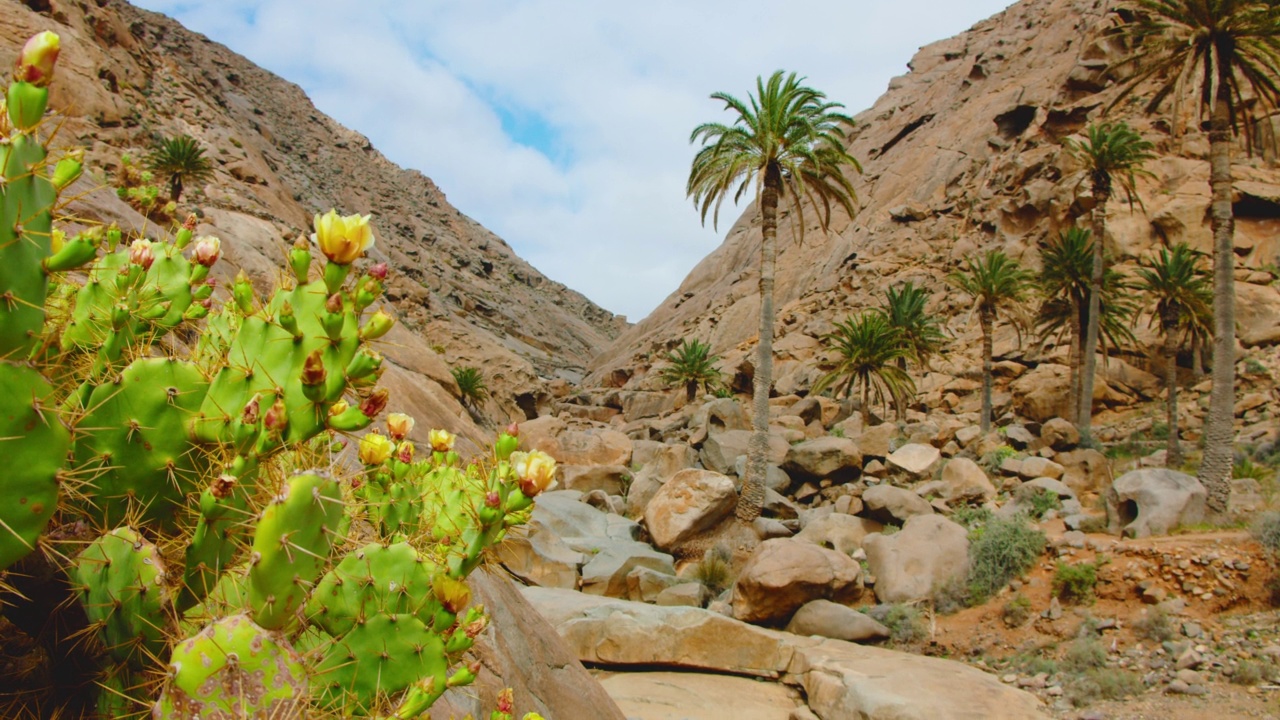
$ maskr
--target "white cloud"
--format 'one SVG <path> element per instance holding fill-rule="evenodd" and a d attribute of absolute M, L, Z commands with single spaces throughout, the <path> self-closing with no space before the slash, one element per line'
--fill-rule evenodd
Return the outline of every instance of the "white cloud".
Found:
<path fill-rule="evenodd" d="M 503 237 L 530 263 L 605 307 L 638 321 L 676 288 L 688 271 L 718 244 L 737 213 L 726 207 L 718 233 L 702 225 L 683 191 L 692 152 L 687 135 L 697 123 L 721 118 L 721 107 L 706 96 L 717 90 L 745 97 L 757 77 L 779 68 L 798 72 L 854 114 L 870 106 L 919 46 L 956 34 L 1006 6 L 1009 0 L 899 0 L 893 3 L 855 3 L 832 0 L 718 0 L 629 3 L 580 0 L 421 0 L 412 3 L 389 0 L 134 0 L 142 6 L 164 12 L 303 87 L 320 110 L 369 137 L 392 161 L 422 170 L 444 190 L 452 204 Z M 521 133 L 526 145 L 504 131 L 502 112 L 537 121 Z M 547 143 L 537 141 L 543 127 L 554 133 Z"/>

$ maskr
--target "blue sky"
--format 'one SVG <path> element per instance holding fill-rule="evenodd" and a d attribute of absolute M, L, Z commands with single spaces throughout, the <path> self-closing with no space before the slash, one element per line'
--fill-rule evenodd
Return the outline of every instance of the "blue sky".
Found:
<path fill-rule="evenodd" d="M 708 95 L 718 90 L 745 97 L 758 76 L 779 69 L 797 72 L 854 114 L 872 105 L 920 46 L 954 35 L 1008 6 L 1008 0 L 899 0 L 891 3 L 838 0 L 651 0 L 641 3 L 586 0 L 132 0 L 140 6 L 165 13 L 302 87 L 320 110 L 367 137 L 394 162 L 423 171 L 440 186 L 452 204 L 501 236 L 539 270 L 635 322 L 675 290 L 691 268 L 719 244 L 738 213 L 726 207 L 718 232 L 703 226 L 683 190 L 691 158 L 690 131 L 700 122 L 729 119 Z"/>

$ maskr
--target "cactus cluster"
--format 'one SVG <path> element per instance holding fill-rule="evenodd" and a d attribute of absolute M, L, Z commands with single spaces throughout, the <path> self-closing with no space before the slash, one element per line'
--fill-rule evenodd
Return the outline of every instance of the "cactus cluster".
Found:
<path fill-rule="evenodd" d="M 471 683 L 479 667 L 465 655 L 488 622 L 482 606 L 472 604 L 465 578 L 512 526 L 527 521 L 533 497 L 550 483 L 555 466 L 546 456 L 515 453 L 516 438 L 503 434 L 488 459 L 465 465 L 446 431 L 431 431 L 432 450 L 418 459 L 408 436 L 414 420 L 396 413 L 359 442 L 358 463 L 344 464 L 345 434 L 367 429 L 387 405 L 388 393 L 376 387 L 383 359 L 371 345 L 393 325 L 385 311 L 368 312 L 384 293 L 385 264 L 352 271 L 374 241 L 367 216 L 317 215 L 313 240 L 325 260 L 317 266 L 312 244 L 302 239 L 289 251 L 287 283 L 261 299 L 243 274 L 230 287 L 227 302 L 218 303 L 209 273 L 222 251 L 220 239 L 194 236 L 194 217 L 165 240 L 126 237 L 116 228 L 92 228 L 68 238 L 55 226 L 59 192 L 79 176 L 82 153 L 72 152 L 52 163 L 40 132 L 58 48 L 57 35 L 42 32 L 25 46 L 6 94 L 0 134 L 0 453 L 0 609 L 31 601 L 8 587 L 4 573 L 62 585 L 79 609 L 81 626 L 60 627 L 53 641 L 92 647 L 96 716 L 174 718 L 420 717 L 446 689 Z M 511 697 L 504 695 L 493 718 L 511 718 Z"/>

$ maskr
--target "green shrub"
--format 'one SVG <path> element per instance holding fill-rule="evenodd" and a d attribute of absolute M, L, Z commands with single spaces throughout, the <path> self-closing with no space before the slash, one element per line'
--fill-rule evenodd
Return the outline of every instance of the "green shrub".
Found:
<path fill-rule="evenodd" d="M 1257 662 L 1248 660 L 1242 660 L 1231 675 L 1230 679 L 1233 684 L 1249 686 L 1259 685 L 1265 678 L 1266 674 L 1263 665 Z"/>
<path fill-rule="evenodd" d="M 733 580 L 731 574 L 731 557 L 728 550 L 720 546 L 717 546 L 708 551 L 706 555 L 693 571 L 693 577 L 702 584 L 714 595 L 718 595 L 730 586 Z"/>
<path fill-rule="evenodd" d="M 1056 510 L 1061 508 L 1061 500 L 1057 493 L 1051 491 L 1043 488 L 1035 488 L 1033 492 L 1025 497 L 1026 501 L 1030 503 L 1032 516 L 1037 519 L 1043 518 L 1050 510 Z"/>
<path fill-rule="evenodd" d="M 451 368 L 451 373 L 459 386 L 462 403 L 476 409 L 479 403 L 489 396 L 489 392 L 483 374 L 478 368 L 469 367 Z"/>
<path fill-rule="evenodd" d="M 1080 673 L 1105 666 L 1107 655 L 1106 649 L 1096 635 L 1091 634 L 1084 637 L 1078 638 L 1069 645 L 1063 657 L 1063 665 L 1068 671 Z"/>
<path fill-rule="evenodd" d="M 909 644 L 919 642 L 925 639 L 928 634 L 920 610 L 914 606 L 905 604 L 892 604 L 882 615 L 879 621 L 890 630 L 890 641 L 895 644 Z"/>
<path fill-rule="evenodd" d="M 954 510 L 951 516 L 951 520 L 971 530 L 983 525 L 990 521 L 992 517 L 992 511 L 988 508 L 984 506 L 974 506 L 962 505 Z"/>
<path fill-rule="evenodd" d="M 1113 668 L 1095 668 L 1087 671 L 1066 686 L 1066 697 L 1075 707 L 1081 707 L 1097 700 L 1119 700 L 1142 693 L 1145 688 L 1140 677 L 1134 672 Z"/>
<path fill-rule="evenodd" d="M 1162 643 L 1174 639 L 1177 634 L 1174 624 L 1166 611 L 1158 606 L 1149 610 L 1134 623 L 1134 628 L 1139 637 Z"/>
<path fill-rule="evenodd" d="M 1254 538 L 1269 552 L 1275 554 L 1280 553 L 1280 512 L 1272 512 L 1261 513 L 1256 520 L 1251 530 Z"/>
<path fill-rule="evenodd" d="M 1005 460 L 1017 456 L 1017 451 L 1009 445 L 1002 445 L 997 449 L 987 453 L 979 460 L 979 464 L 990 474 L 996 472 Z"/>
<path fill-rule="evenodd" d="M 1053 591 L 1064 602 L 1081 604 L 1090 603 L 1094 600 L 1094 592 L 1097 582 L 1097 572 L 1102 563 L 1098 562 L 1082 563 L 1074 565 L 1064 562 L 1058 561 L 1053 582 Z"/>
<path fill-rule="evenodd" d="M 983 602 L 1004 587 L 1012 579 L 1030 569 L 1043 552 L 1046 542 L 1044 533 L 1032 527 L 1020 515 L 1012 518 L 992 520 L 970 533 L 969 557 L 970 561 L 969 582 L 971 601 L 977 603 Z"/>
<path fill-rule="evenodd" d="M 1003 619 L 1006 625 L 1012 628 L 1020 627 L 1028 621 L 1033 615 L 1033 607 L 1029 598 L 1021 593 L 1017 593 L 1012 599 L 1005 603 L 1003 610 Z"/>

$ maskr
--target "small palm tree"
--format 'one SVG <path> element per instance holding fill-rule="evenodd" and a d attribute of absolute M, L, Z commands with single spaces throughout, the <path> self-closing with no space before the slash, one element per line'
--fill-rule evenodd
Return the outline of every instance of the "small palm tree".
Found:
<path fill-rule="evenodd" d="M 1073 422 L 1079 410 L 1083 368 L 1082 342 L 1088 325 L 1090 281 L 1094 246 L 1088 230 L 1072 227 L 1042 249 L 1042 267 L 1035 284 L 1043 296 L 1036 318 L 1037 330 L 1043 339 L 1068 337 L 1070 374 L 1068 413 Z M 1099 325 L 1099 343 L 1103 348 L 1105 358 L 1108 349 L 1134 344 L 1135 340 L 1130 325 L 1137 308 L 1130 298 L 1132 288 L 1125 276 L 1108 266 L 1103 277 Z"/>
<path fill-rule="evenodd" d="M 213 168 L 203 149 L 193 137 L 186 135 L 160 140 L 149 156 L 147 162 L 149 168 L 168 181 L 170 188 L 170 199 L 176 202 L 180 199 L 185 184 L 204 182 L 212 176 Z"/>
<path fill-rule="evenodd" d="M 991 427 L 992 403 L 991 397 L 992 383 L 993 330 L 1001 310 L 1013 309 L 1021 305 L 1033 284 L 1033 275 L 1000 250 L 990 250 L 976 263 L 972 258 L 966 259 L 966 269 L 951 274 L 948 279 L 955 287 L 973 298 L 977 309 L 982 337 L 983 371 L 982 407 L 980 421 L 982 432 L 989 432 Z"/>
<path fill-rule="evenodd" d="M 860 166 L 843 146 L 853 119 L 839 111 L 845 106 L 827 101 L 825 94 L 803 85 L 804 79 L 778 70 L 767 81 L 758 77 L 756 93 L 745 102 L 721 91 L 710 95 L 735 116 L 732 124 L 706 123 L 694 128 L 689 142 L 703 144 L 693 160 L 686 192 L 700 210 L 703 223 L 710 211 L 716 226 L 721 203 L 731 195 L 736 203 L 754 186 L 760 211 L 762 236 L 759 290 L 761 299 L 757 353 L 753 379 L 753 435 L 748 446 L 748 461 L 742 491 L 735 514 L 739 520 L 750 523 L 763 508 L 768 446 L 769 393 L 772 382 L 772 355 L 777 219 L 779 201 L 785 202 L 798 215 L 794 224 L 799 238 L 803 239 L 805 203 L 811 204 L 825 233 L 829 227 L 834 205 L 844 209 L 851 218 L 856 213 L 854 188 L 844 173 L 846 167 L 860 171 Z"/>
<path fill-rule="evenodd" d="M 720 380 L 720 373 L 713 365 L 720 359 L 710 353 L 710 346 L 697 339 L 686 339 L 674 350 L 667 353 L 663 358 L 670 364 L 661 370 L 659 377 L 671 387 L 685 386 L 688 403 L 692 403 L 696 396 L 698 385 L 702 386 L 705 392 L 711 392 Z"/>
<path fill-rule="evenodd" d="M 1063 142 L 1068 151 L 1082 163 L 1089 178 L 1094 205 L 1091 212 L 1093 256 L 1086 328 L 1082 346 L 1083 368 L 1075 412 L 1077 425 L 1082 434 L 1088 436 L 1091 432 L 1092 398 L 1095 375 L 1105 262 L 1104 248 L 1107 204 L 1117 184 L 1124 193 L 1131 209 L 1138 200 L 1136 188 L 1137 177 L 1152 175 L 1141 166 L 1155 157 L 1152 143 L 1144 139 L 1124 122 L 1092 124 L 1087 128 L 1085 141 L 1079 142 L 1068 139 Z"/>
<path fill-rule="evenodd" d="M 1177 419 L 1177 354 L 1181 340 L 1208 334 L 1213 296 L 1210 275 L 1201 262 L 1203 255 L 1182 242 L 1169 249 L 1161 249 L 1156 260 L 1138 270 L 1140 281 L 1138 286 L 1145 294 L 1154 311 L 1151 321 L 1162 337 L 1165 366 L 1166 402 L 1168 434 L 1166 467 L 1180 467 L 1183 460 L 1179 439 Z"/>
<path fill-rule="evenodd" d="M 896 362 L 907 357 L 910 351 L 899 330 L 892 325 L 884 312 L 870 310 L 837 324 L 835 330 L 824 338 L 840 358 L 835 368 L 816 383 L 812 391 L 817 394 L 830 387 L 837 387 L 836 396 L 849 396 L 856 386 L 861 388 L 861 411 L 865 423 L 869 421 L 870 401 L 900 403 L 915 393 L 915 387 L 910 375 Z"/>
<path fill-rule="evenodd" d="M 458 386 L 463 404 L 474 410 L 479 408 L 479 403 L 488 397 L 489 393 L 483 373 L 475 367 L 467 366 L 451 368 L 451 372 Z"/>
<path fill-rule="evenodd" d="M 898 367 L 905 370 L 909 359 L 922 367 L 927 367 L 929 358 L 940 350 L 946 338 L 942 331 L 937 317 L 927 313 L 926 308 L 930 293 L 909 280 L 900 288 L 890 288 L 880 309 L 892 327 L 896 330 L 907 352 L 898 358 Z M 897 402 L 898 420 L 905 418 L 905 403 Z"/>
<path fill-rule="evenodd" d="M 1207 504 L 1213 512 L 1226 512 L 1233 461 L 1235 376 L 1234 241 L 1230 148 L 1233 134 L 1243 127 L 1248 138 L 1257 119 L 1266 117 L 1280 107 L 1280 3 L 1271 0 L 1135 0 L 1124 4 L 1134 18 L 1119 29 L 1131 41 L 1132 53 L 1111 67 L 1112 71 L 1135 69 L 1120 85 L 1121 89 L 1107 107 L 1112 108 L 1152 79 L 1158 84 L 1145 110 L 1154 113 L 1170 99 L 1173 131 L 1180 132 L 1184 123 L 1183 102 L 1189 100 L 1196 109 L 1195 125 L 1207 110 L 1209 124 L 1211 208 L 1210 223 L 1213 236 L 1213 344 L 1212 385 L 1204 432 L 1204 453 L 1198 474 L 1208 493 Z"/>

